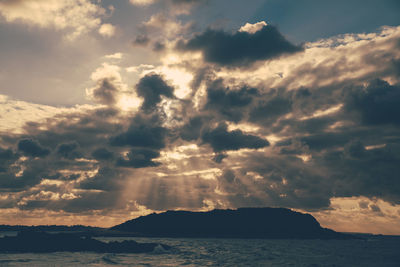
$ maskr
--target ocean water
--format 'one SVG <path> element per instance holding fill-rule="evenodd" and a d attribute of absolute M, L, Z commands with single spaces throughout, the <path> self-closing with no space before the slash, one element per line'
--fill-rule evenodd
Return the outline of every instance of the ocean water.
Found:
<path fill-rule="evenodd" d="M 183 238 L 179 239 L 165 238 L 97 238 L 103 241 L 127 240 L 131 239 L 141 242 L 157 242 L 172 246 L 172 250 L 166 251 L 159 246 L 151 253 L 133 254 L 69 253 L 65 252 L 36 254 L 0 254 L 0 266 L 134 266 L 314 266 L 400 266 L 400 237 L 375 236 L 364 240 L 278 240 L 244 239 L 197 239 Z"/>

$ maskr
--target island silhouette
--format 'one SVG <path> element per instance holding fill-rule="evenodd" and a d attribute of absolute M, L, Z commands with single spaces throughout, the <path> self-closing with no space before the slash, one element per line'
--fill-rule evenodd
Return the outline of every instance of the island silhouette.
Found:
<path fill-rule="evenodd" d="M 154 213 L 136 218 L 110 228 L 105 228 L 81 226 L 0 226 L 0 231 L 19 231 L 17 236 L 6 236 L 0 239 L 0 252 L 14 253 L 27 252 L 57 252 L 62 251 L 77 252 L 124 253 L 140 253 L 153 251 L 156 247 L 166 250 L 171 249 L 167 245 L 155 243 L 138 243 L 132 240 L 119 242 L 103 242 L 91 237 L 93 236 L 120 236 L 186 238 L 247 238 L 270 239 L 347 239 L 358 238 L 352 235 L 341 233 L 320 226 L 319 222 L 310 214 L 302 213 L 283 208 L 241 208 L 233 210 L 229 209 L 225 210 L 218 209 L 203 212 L 181 211 L 169 211 L 158 213 Z"/>
<path fill-rule="evenodd" d="M 210 211 L 203 212 L 181 211 L 168 211 L 160 213 L 153 213 L 149 215 L 136 218 L 110 228 L 112 230 L 131 233 L 140 236 L 163 237 L 222 238 L 288 238 L 311 239 L 344 239 L 353 237 L 350 235 L 336 232 L 330 229 L 322 228 L 319 223 L 312 215 L 293 211 L 285 208 L 241 208 L 232 210 L 230 209 L 225 210 L 217 209 Z"/>

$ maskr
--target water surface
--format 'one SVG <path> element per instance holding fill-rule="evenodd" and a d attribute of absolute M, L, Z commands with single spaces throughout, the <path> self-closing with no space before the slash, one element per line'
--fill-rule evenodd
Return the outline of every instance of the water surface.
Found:
<path fill-rule="evenodd" d="M 369 238 L 365 240 L 287 240 L 231 239 L 155 238 L 98 238 L 103 241 L 119 241 L 132 239 L 141 242 L 157 242 L 169 245 L 174 248 L 170 251 L 166 251 L 158 247 L 151 253 L 136 254 L 84 253 L 74 253 L 66 252 L 35 254 L 0 254 L 0 266 L 123 266 L 396 266 L 400 266 L 400 257 L 399 253 L 400 243 L 400 237 L 378 237 Z"/>

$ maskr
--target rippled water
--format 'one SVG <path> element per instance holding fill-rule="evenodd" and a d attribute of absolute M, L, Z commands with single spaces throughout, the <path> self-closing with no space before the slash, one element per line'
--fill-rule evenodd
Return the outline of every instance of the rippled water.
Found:
<path fill-rule="evenodd" d="M 125 254 L 71 253 L 21 254 L 0 254 L 0 266 L 128 266 L 400 266 L 400 237 L 374 237 L 366 240 L 265 240 L 243 239 L 180 239 L 158 238 L 98 238 L 103 241 L 132 239 L 141 242 L 157 242 L 167 244 L 174 248 L 170 251 L 164 251 L 160 246 L 151 253 L 143 254 Z"/>

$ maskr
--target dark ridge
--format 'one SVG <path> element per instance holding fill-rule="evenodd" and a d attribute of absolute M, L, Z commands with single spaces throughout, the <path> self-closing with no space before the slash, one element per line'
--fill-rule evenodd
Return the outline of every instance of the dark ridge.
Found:
<path fill-rule="evenodd" d="M 40 225 L 36 226 L 18 225 L 0 225 L 0 231 L 22 231 L 33 230 L 38 231 L 59 232 L 77 232 L 98 231 L 106 229 L 104 228 L 87 226 L 79 225 L 68 226 L 62 225 Z"/>
<path fill-rule="evenodd" d="M 171 249 L 166 245 L 155 243 L 138 243 L 132 240 L 119 242 L 111 242 L 107 243 L 92 238 L 88 236 L 81 236 L 68 233 L 64 233 L 52 234 L 43 232 L 29 231 L 23 231 L 12 237 L 7 236 L 0 239 L 0 253 L 41 253 L 64 252 L 86 252 L 109 253 L 139 253 L 152 252 L 158 246 L 165 250 Z"/>
<path fill-rule="evenodd" d="M 297 212 L 283 208 L 240 208 L 236 210 L 214 210 L 206 212 L 174 211 L 169 211 L 158 214 L 154 213 L 146 216 L 142 216 L 113 227 L 110 230 L 125 232 L 139 236 L 160 237 L 225 238 L 265 238 L 306 239 L 345 239 L 354 238 L 353 236 L 336 232 L 330 229 L 322 228 L 316 219 L 312 215 Z"/>

